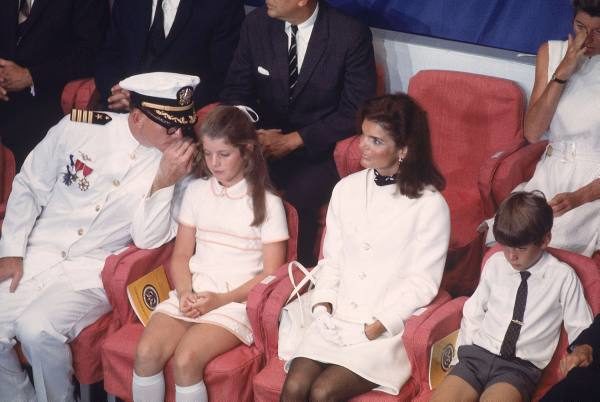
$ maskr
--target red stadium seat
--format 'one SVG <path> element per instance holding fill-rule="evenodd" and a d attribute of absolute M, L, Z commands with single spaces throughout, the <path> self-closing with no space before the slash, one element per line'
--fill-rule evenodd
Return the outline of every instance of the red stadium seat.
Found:
<path fill-rule="evenodd" d="M 576 272 L 583 286 L 586 298 L 594 315 L 600 313 L 600 274 L 594 261 L 587 257 L 559 249 L 548 248 L 549 252 L 560 260 L 570 265 Z M 462 309 L 467 297 L 461 297 L 453 300 L 435 311 L 422 326 L 422 333 L 418 334 L 422 340 L 430 345 L 441 339 L 460 328 L 460 323 L 462 316 Z M 562 378 L 559 369 L 560 359 L 565 355 L 568 343 L 566 334 L 563 327 L 560 335 L 560 339 L 551 361 L 545 369 L 533 399 L 538 400 L 556 383 Z M 412 362 L 414 371 L 419 376 L 418 380 L 421 384 L 428 384 L 429 372 L 428 358 Z M 432 390 L 426 385 L 414 401 L 424 402 L 430 399 Z M 497 245 L 487 252 L 485 257 L 484 262 L 493 254 L 499 251 L 501 247 Z M 423 356 L 429 356 L 429 352 Z"/>
<path fill-rule="evenodd" d="M 264 365 L 264 349 L 259 340 L 250 346 L 240 345 L 216 358 L 206 366 L 204 378 L 211 401 L 253 401 L 252 379 Z M 134 314 L 130 307 L 125 292 L 111 293 L 111 302 L 115 306 L 123 306 L 127 311 L 120 320 L 126 320 L 126 324 L 106 339 L 102 346 L 102 359 L 104 370 L 104 385 L 107 392 L 124 400 L 131 400 L 131 386 L 135 353 L 138 342 L 144 327 L 134 318 Z M 290 236 L 287 259 L 291 260 L 296 258 L 298 218 L 296 210 L 289 204 L 285 203 Z M 254 288 L 249 295 L 247 303 L 247 311 L 254 331 L 259 327 L 257 323 L 262 308 L 258 305 L 263 300 L 257 300 Z M 174 401 L 174 382 L 169 362 L 164 372 L 167 390 L 166 401 Z M 150 262 L 145 267 L 145 271 L 134 277 L 127 278 L 123 283 L 124 287 L 133 280 L 157 266 L 157 264 Z M 164 265 L 169 273 L 169 263 Z M 255 331 L 255 338 L 259 338 Z"/>
<path fill-rule="evenodd" d="M 16 166 L 15 159 L 11 151 L 7 148 L 1 145 L 0 146 L 0 152 L 2 152 L 3 160 L 3 164 L 2 169 L 0 173 L 2 176 L 2 188 L 0 188 L 0 233 L 6 209 L 6 205 L 11 191 L 12 186 L 12 182 L 16 173 Z"/>
<path fill-rule="evenodd" d="M 64 114 L 69 114 L 72 109 L 83 109 L 87 110 L 94 109 L 98 104 L 100 100 L 100 95 L 96 88 L 94 78 L 85 78 L 68 82 L 64 88 L 61 97 L 61 106 Z"/>
<path fill-rule="evenodd" d="M 408 93 L 424 108 L 428 115 L 434 160 L 446 179 L 447 185 L 443 193 L 450 208 L 452 229 L 449 252 L 442 287 L 454 295 L 469 295 L 476 286 L 480 272 L 479 267 L 483 251 L 483 234 L 477 232 L 477 228 L 484 219 L 493 216 L 497 202 L 493 197 L 492 187 L 513 188 L 523 180 L 519 177 L 507 177 L 505 182 L 500 183 L 500 177 L 496 174 L 503 155 L 511 155 L 525 145 L 522 129 L 525 101 L 521 90 L 516 83 L 509 80 L 462 72 L 430 70 L 422 70 L 410 79 Z"/>

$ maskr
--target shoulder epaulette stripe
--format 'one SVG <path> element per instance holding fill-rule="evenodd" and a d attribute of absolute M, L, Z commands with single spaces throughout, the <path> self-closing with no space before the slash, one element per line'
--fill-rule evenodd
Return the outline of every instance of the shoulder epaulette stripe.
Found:
<path fill-rule="evenodd" d="M 70 116 L 70 120 L 76 122 L 80 122 L 84 123 L 104 125 L 111 121 L 112 119 L 108 114 L 101 112 L 94 111 L 88 110 L 76 109 L 72 109 Z"/>

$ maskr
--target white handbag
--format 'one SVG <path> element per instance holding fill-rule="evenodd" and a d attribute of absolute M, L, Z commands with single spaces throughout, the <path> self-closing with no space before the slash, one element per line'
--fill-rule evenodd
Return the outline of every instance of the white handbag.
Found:
<path fill-rule="evenodd" d="M 313 320 L 310 305 L 310 292 L 315 285 L 315 275 L 319 270 L 320 266 L 318 265 L 310 271 L 297 261 L 293 261 L 288 264 L 288 273 L 290 281 L 294 287 L 281 312 L 279 325 L 278 340 L 278 355 L 280 359 L 287 361 L 293 356 L 304 336 L 305 331 L 309 327 Z M 304 277 L 297 284 L 294 279 L 293 270 L 295 267 L 304 273 Z M 308 288 L 304 295 L 300 295 L 300 291 L 309 281 Z"/>

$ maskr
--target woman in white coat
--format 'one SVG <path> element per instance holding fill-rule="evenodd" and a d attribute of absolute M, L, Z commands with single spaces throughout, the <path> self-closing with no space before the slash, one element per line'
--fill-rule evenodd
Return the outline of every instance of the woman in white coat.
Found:
<path fill-rule="evenodd" d="M 426 113 L 406 94 L 380 96 L 368 101 L 358 115 L 363 127 L 360 144 L 362 166 L 366 169 L 342 179 L 334 188 L 327 216 L 327 229 L 316 287 L 310 296 L 314 321 L 304 334 L 294 334 L 303 337 L 299 347 L 285 367 L 289 371 L 281 395 L 281 401 L 313 400 L 317 401 L 344 400 L 373 389 L 396 395 L 405 381 L 409 378 L 411 369 L 402 340 L 404 324 L 416 310 L 428 305 L 437 294 L 442 276 L 450 234 L 449 209 L 440 192 L 446 182 L 433 163 Z"/>

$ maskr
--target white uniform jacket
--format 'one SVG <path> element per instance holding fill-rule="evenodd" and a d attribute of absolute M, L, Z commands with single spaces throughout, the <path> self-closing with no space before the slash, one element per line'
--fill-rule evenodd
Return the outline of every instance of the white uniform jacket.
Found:
<path fill-rule="evenodd" d="M 327 232 L 324 245 L 324 259 L 318 263 L 322 266 L 312 298 L 312 304 L 327 302 L 333 305 L 334 315 L 348 321 L 369 323 L 379 319 L 390 334 L 395 335 L 403 331 L 405 321 L 418 309 L 429 304 L 438 292 L 449 242 L 450 228 L 449 212 L 446 202 L 439 192 L 426 189 L 420 198 L 412 199 L 400 194 L 396 185 L 377 186 L 373 183 L 373 170 L 363 170 L 340 181 L 334 189 L 327 216 Z"/>
<path fill-rule="evenodd" d="M 68 116 L 55 125 L 27 158 L 19 174 L 15 177 L 8 203 L 0 241 L 0 256 L 24 256 L 24 281 L 61 262 L 66 275 L 76 289 L 102 287 L 100 272 L 107 256 L 125 247 L 133 240 L 138 247 L 151 248 L 159 246 L 174 237 L 176 225 L 171 212 L 174 187 L 162 189 L 147 197 L 161 158 L 160 150 L 143 146 L 135 140 L 128 127 L 128 115 L 109 113 L 113 120 L 104 125 L 71 122 Z"/>

